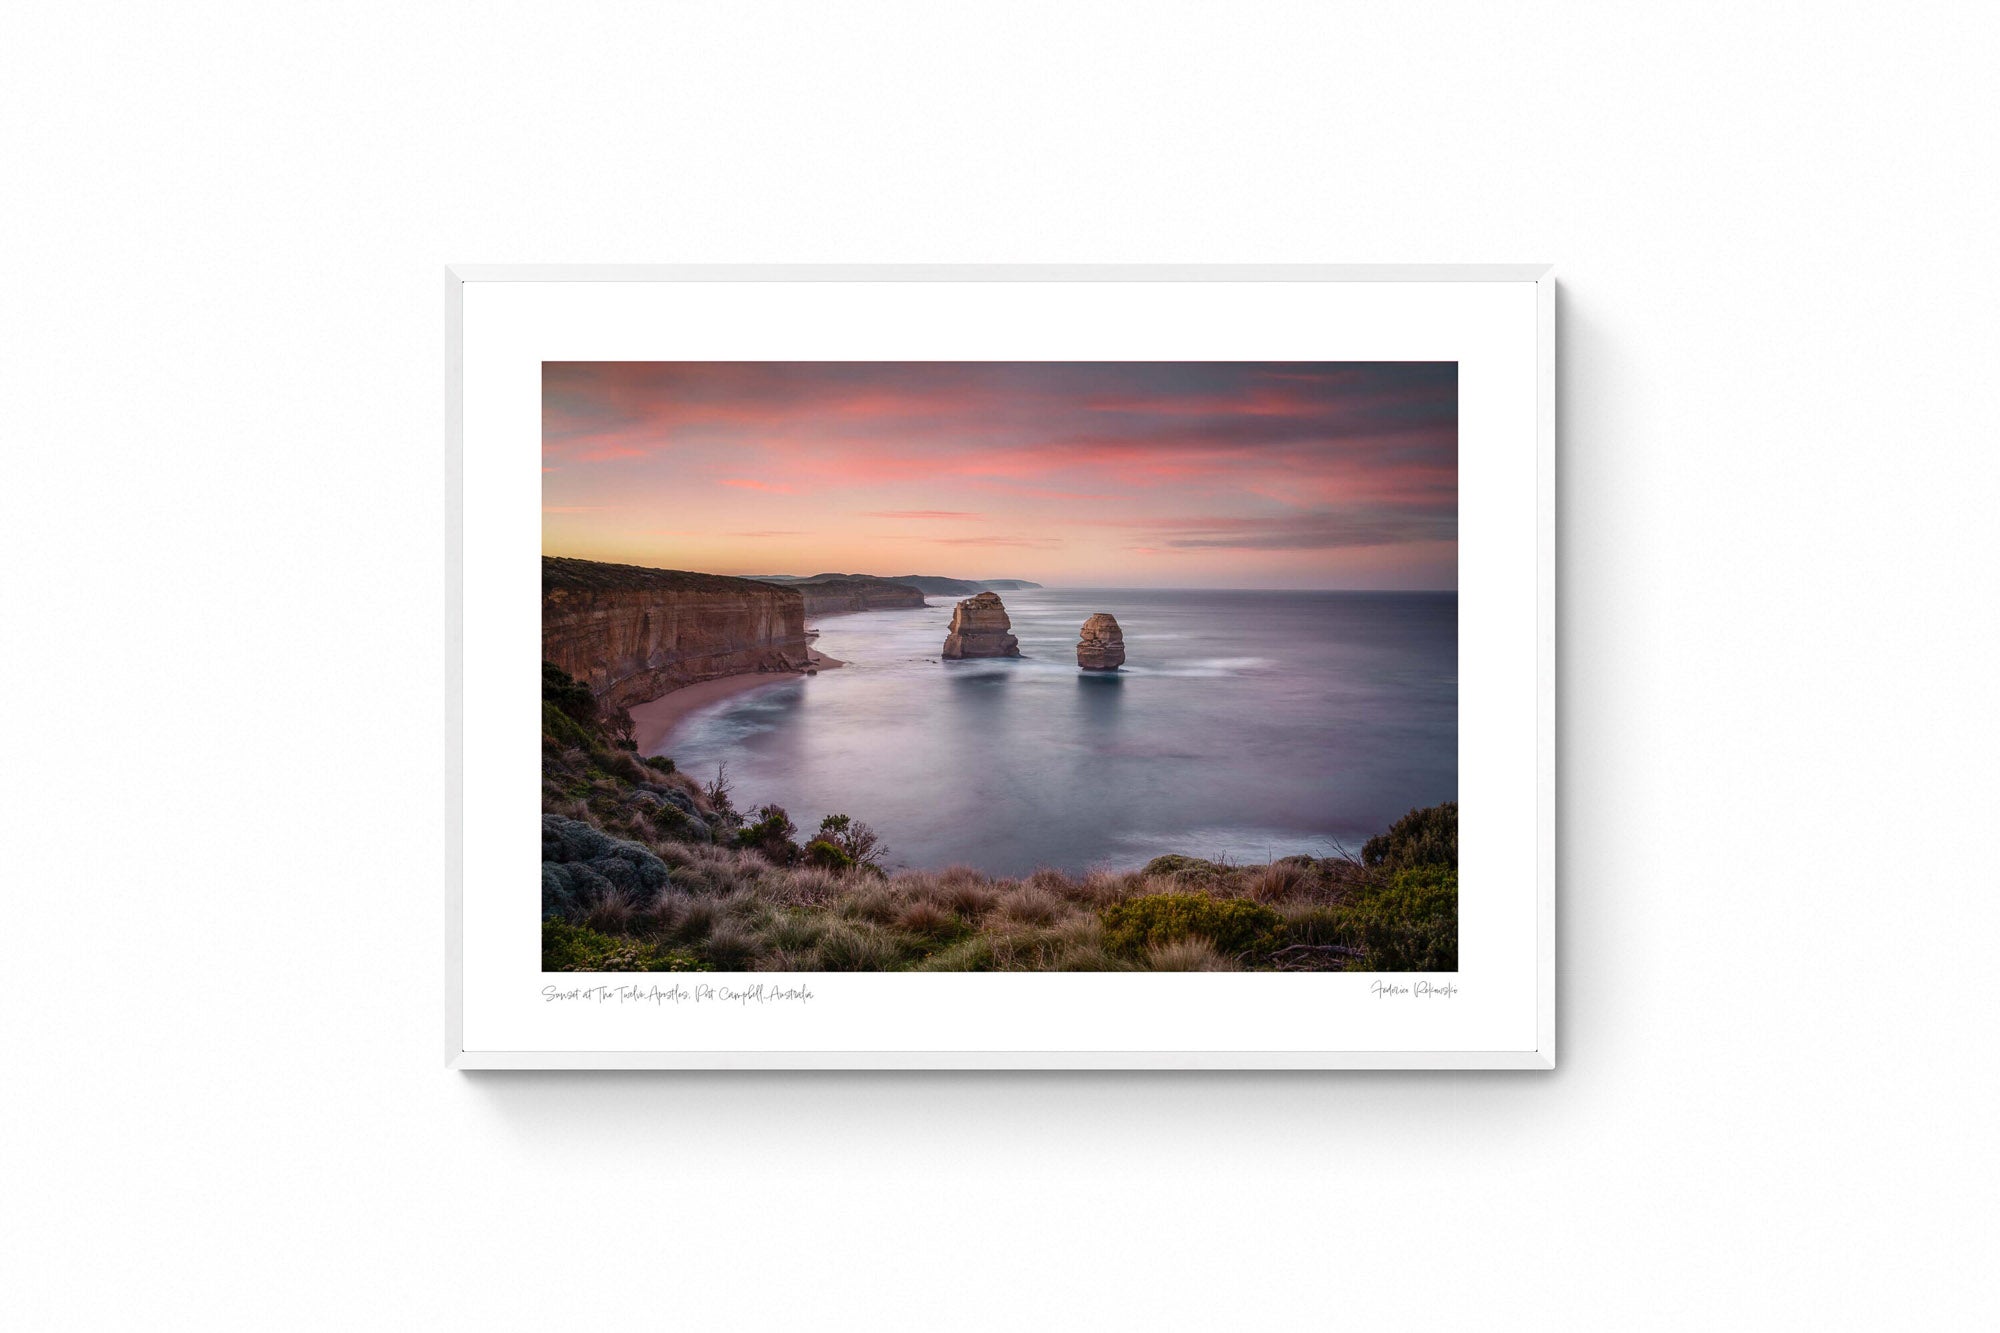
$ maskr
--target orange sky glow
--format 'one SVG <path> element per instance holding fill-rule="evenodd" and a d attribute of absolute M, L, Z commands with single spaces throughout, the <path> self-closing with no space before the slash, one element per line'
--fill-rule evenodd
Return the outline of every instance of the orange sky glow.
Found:
<path fill-rule="evenodd" d="M 549 363 L 543 367 L 543 553 L 733 575 L 836 572 L 1023 579 L 1069 587 L 1452 589 L 1457 585 L 1457 377 L 1454 363 Z"/>

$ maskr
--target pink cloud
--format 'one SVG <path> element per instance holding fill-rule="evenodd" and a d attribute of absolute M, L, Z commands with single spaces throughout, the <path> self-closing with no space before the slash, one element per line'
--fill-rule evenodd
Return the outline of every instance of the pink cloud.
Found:
<path fill-rule="evenodd" d="M 1436 587 L 1433 570 L 1451 570 L 1457 507 L 1457 368 L 1449 363 L 546 363 L 543 368 L 544 495 L 552 515 L 615 507 L 630 517 L 549 522 L 570 543 L 585 532 L 606 551 L 650 521 L 696 521 L 704 531 L 665 545 L 687 561 L 761 568 L 758 540 L 826 553 L 827 567 L 863 569 L 913 542 L 1062 552 L 1030 561 L 1059 578 L 1163 563 L 1227 587 L 1283 569 L 1298 587 L 1336 567 L 1408 573 Z M 906 535 L 922 523 L 951 534 L 936 539 Z"/>

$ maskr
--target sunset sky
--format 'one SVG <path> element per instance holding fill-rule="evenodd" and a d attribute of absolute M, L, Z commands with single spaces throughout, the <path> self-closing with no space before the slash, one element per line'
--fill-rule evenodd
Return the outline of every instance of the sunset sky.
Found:
<path fill-rule="evenodd" d="M 544 363 L 543 553 L 725 574 L 871 573 L 1029 579 L 1055 586 L 1434 589 L 1456 588 L 1457 378 L 1455 363 Z"/>

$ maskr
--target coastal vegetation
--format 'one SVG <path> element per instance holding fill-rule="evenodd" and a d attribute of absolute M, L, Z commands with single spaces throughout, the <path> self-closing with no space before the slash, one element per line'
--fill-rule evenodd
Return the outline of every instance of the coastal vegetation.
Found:
<path fill-rule="evenodd" d="M 589 688 L 547 663 L 543 679 L 543 968 L 554 971 L 845 971 L 860 970 L 1451 971 L 1457 968 L 1457 860 L 1455 804 L 1413 811 L 1353 855 L 1297 856 L 1252 866 L 1171 854 L 1130 871 L 1041 869 L 1020 878 L 993 877 L 965 865 L 931 870 L 886 870 L 889 850 L 862 820 L 836 813 L 804 833 L 785 810 L 769 803 L 741 809 L 726 770 L 702 782 L 663 757 L 638 758 L 618 709 L 605 712 Z"/>

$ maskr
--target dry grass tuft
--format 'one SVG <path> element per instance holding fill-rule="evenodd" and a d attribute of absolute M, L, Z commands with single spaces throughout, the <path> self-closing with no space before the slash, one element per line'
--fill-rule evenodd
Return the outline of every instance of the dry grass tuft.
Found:
<path fill-rule="evenodd" d="M 957 880 L 948 882 L 939 877 L 929 893 L 930 898 L 953 911 L 968 917 L 978 917 L 991 910 L 999 898 L 998 889 L 982 879 L 977 881 Z"/>
<path fill-rule="evenodd" d="M 1040 867 L 1024 880 L 1025 886 L 1050 893 L 1067 901 L 1078 901 L 1082 896 L 1082 886 L 1068 875 L 1058 870 Z"/>
<path fill-rule="evenodd" d="M 1052 948 L 1051 969 L 1059 971 L 1112 971 L 1127 970 L 1129 965 L 1112 954 L 1105 946 L 1102 923 L 1094 913 L 1079 912 L 1064 919 L 1049 933 Z"/>
<path fill-rule="evenodd" d="M 730 971 L 747 970 L 761 952 L 761 944 L 757 936 L 741 923 L 733 921 L 722 921 L 716 925 L 703 946 L 703 955 L 715 970 Z"/>
<path fill-rule="evenodd" d="M 832 903 L 841 897 L 849 884 L 831 870 L 817 867 L 799 867 L 786 874 L 772 877 L 771 892 L 774 901 L 799 906 L 824 906 Z"/>
<path fill-rule="evenodd" d="M 998 970 L 1049 970 L 1062 951 L 1060 940 L 1048 931 L 1032 927 L 1002 925 L 984 930 L 977 938 L 986 944 L 990 968 Z"/>
<path fill-rule="evenodd" d="M 1247 873 L 1242 885 L 1244 892 L 1255 901 L 1266 904 L 1292 901 L 1309 894 L 1317 887 L 1318 877 L 1310 867 L 1288 859 L 1257 868 Z"/>
<path fill-rule="evenodd" d="M 1023 884 L 1002 893 L 992 911 L 1003 920 L 1039 926 L 1050 926 L 1069 911 L 1069 903 L 1048 890 Z"/>
<path fill-rule="evenodd" d="M 773 914 L 765 921 L 761 934 L 766 946 L 780 953 L 806 955 L 829 928 L 825 918 L 817 914 L 779 911 Z"/>
<path fill-rule="evenodd" d="M 638 905 L 630 895 L 623 890 L 614 888 L 611 892 L 591 906 L 581 923 L 589 929 L 608 934 L 621 934 L 629 931 L 638 912 Z"/>
<path fill-rule="evenodd" d="M 904 960 L 896 944 L 880 928 L 868 923 L 842 920 L 831 925 L 813 947 L 813 955 L 817 966 L 810 970 L 833 971 L 871 971 L 892 970 Z"/>
<path fill-rule="evenodd" d="M 1143 882 L 1133 875 L 1101 869 L 1089 871 L 1075 886 L 1075 899 L 1096 908 L 1131 896 L 1140 891 L 1134 885 Z"/>
<path fill-rule="evenodd" d="M 849 891 L 842 900 L 841 907 L 846 915 L 877 924 L 888 924 L 897 920 L 908 903 L 902 891 L 892 884 L 875 881 Z"/>
<path fill-rule="evenodd" d="M 911 934 L 938 940 L 947 939 L 966 929 L 963 919 L 949 909 L 928 899 L 919 899 L 904 906 L 893 922 L 897 928 Z"/>
<path fill-rule="evenodd" d="M 697 941 L 708 937 L 719 919 L 718 907 L 713 899 L 680 894 L 672 929 L 677 936 L 685 940 Z"/>
<path fill-rule="evenodd" d="M 1237 961 L 1223 954 L 1208 940 L 1197 937 L 1189 937 L 1168 943 L 1151 946 L 1147 952 L 1147 961 L 1152 970 L 1172 972 L 1209 972 L 1242 970 Z"/>

